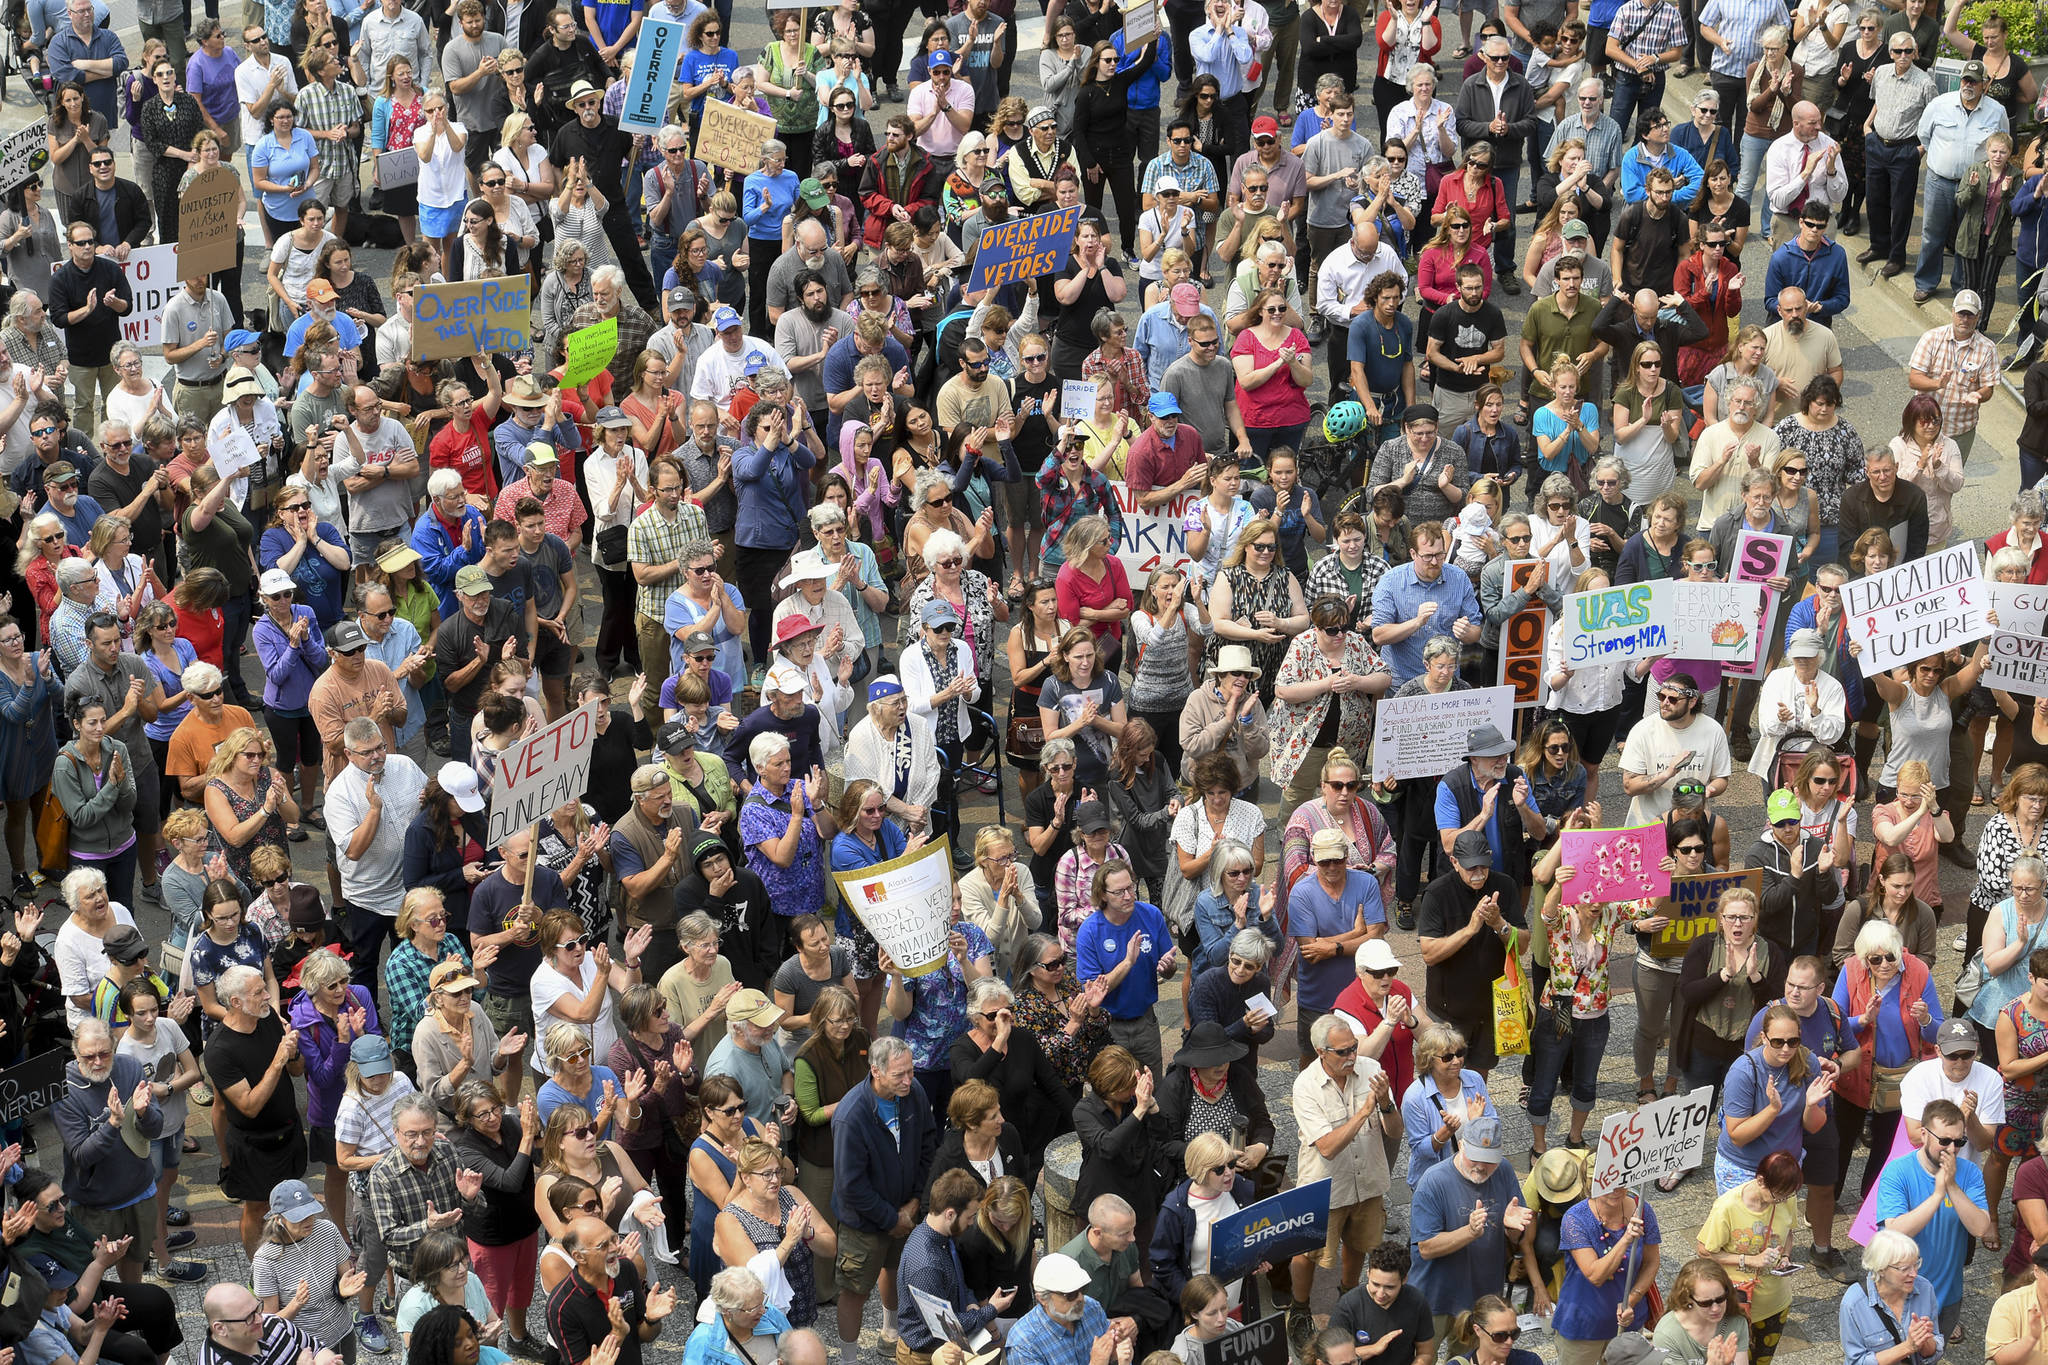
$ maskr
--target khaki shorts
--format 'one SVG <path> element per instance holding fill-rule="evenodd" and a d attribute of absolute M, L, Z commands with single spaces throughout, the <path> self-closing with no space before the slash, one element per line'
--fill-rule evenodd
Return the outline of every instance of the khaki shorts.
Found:
<path fill-rule="evenodd" d="M 1379 1244 L 1385 1228 L 1385 1207 L 1383 1197 L 1376 1197 L 1349 1205 L 1332 1208 L 1325 1246 L 1319 1255 L 1318 1266 L 1324 1269 L 1337 1268 L 1340 1249 L 1347 1246 L 1355 1253 L 1368 1253 Z"/>
<path fill-rule="evenodd" d="M 115 1242 L 127 1236 L 135 1238 L 130 1251 L 137 1257 L 153 1242 L 156 1225 L 156 1201 L 151 1197 L 120 1209 L 105 1210 L 88 1208 L 76 1203 L 72 1205 L 72 1212 L 82 1227 L 96 1240 L 103 1237 Z"/>
<path fill-rule="evenodd" d="M 884 1270 L 895 1271 L 905 1239 L 886 1234 L 873 1233 L 841 1224 L 834 1272 L 841 1293 L 850 1292 L 864 1298 L 873 1291 L 879 1275 Z"/>
<path fill-rule="evenodd" d="M 509 996 L 487 991 L 482 1000 L 486 1016 L 502 1039 L 515 1029 L 532 1039 L 534 1030 L 531 995 Z"/>

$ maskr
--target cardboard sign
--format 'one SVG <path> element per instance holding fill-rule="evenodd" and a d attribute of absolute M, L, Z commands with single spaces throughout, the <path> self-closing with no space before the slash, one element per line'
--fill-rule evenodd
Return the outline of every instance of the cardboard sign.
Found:
<path fill-rule="evenodd" d="M 1373 749 L 1373 779 L 1378 782 L 1393 779 L 1439 778 L 1465 760 L 1469 731 L 1483 724 L 1493 724 L 1504 736 L 1512 729 L 1515 689 L 1508 685 L 1397 698 L 1385 697 L 1377 703 Z"/>
<path fill-rule="evenodd" d="M 1705 1085 L 1687 1094 L 1669 1096 L 1632 1110 L 1618 1112 L 1604 1121 L 1598 1142 L 1590 1194 L 1603 1195 L 1625 1187 L 1637 1187 L 1666 1175 L 1698 1167 L 1704 1158 L 1713 1112 L 1713 1088 Z"/>
<path fill-rule="evenodd" d="M 2048 623 L 2048 586 L 1991 582 L 1986 584 L 1986 590 L 1999 617 L 1998 630 L 2023 635 L 2042 635 Z"/>
<path fill-rule="evenodd" d="M 1125 54 L 1135 53 L 1140 46 L 1156 37 L 1160 30 L 1157 0 L 1127 0 L 1124 10 L 1123 37 Z"/>
<path fill-rule="evenodd" d="M 376 185 L 383 188 L 397 188 L 418 183 L 420 167 L 417 152 L 412 146 L 383 152 L 376 155 L 375 167 Z"/>
<path fill-rule="evenodd" d="M 1988 637 L 1995 629 L 1985 615 L 1993 599 L 1979 578 L 1975 544 L 1965 542 L 1867 577 L 1842 584 L 1843 607 L 1848 620 L 1848 639 L 1862 645 L 1859 665 L 1864 677 Z"/>
<path fill-rule="evenodd" d="M 1550 691 L 1545 682 L 1543 663 L 1550 613 L 1539 597 L 1531 597 L 1528 603 L 1501 623 L 1498 684 L 1514 688 L 1516 710 L 1541 706 Z M 1507 571 L 1509 591 L 1525 591 L 1543 560 L 1517 560 L 1510 562 Z"/>
<path fill-rule="evenodd" d="M 198 175 L 179 201 L 177 276 L 180 281 L 206 278 L 215 273 L 233 269 L 242 225 L 237 209 L 243 201 L 237 174 L 228 166 L 217 166 Z"/>
<path fill-rule="evenodd" d="M 1282 1266 L 1292 1255 L 1322 1248 L 1327 1236 L 1331 1182 L 1328 1178 L 1302 1185 L 1250 1205 L 1217 1221 L 1212 1228 L 1211 1272 L 1227 1283 L 1247 1274 L 1263 1261 Z"/>
<path fill-rule="evenodd" d="M 609 365 L 617 352 L 619 344 L 619 319 L 614 317 L 567 334 L 564 339 L 564 368 L 560 383 L 563 389 L 575 388 L 586 384 Z"/>
<path fill-rule="evenodd" d="M 596 718 L 601 701 L 590 702 L 505 751 L 491 774 L 485 847 L 496 849 L 505 838 L 538 821 L 564 802 L 581 800 L 586 791 L 596 735 Z"/>
<path fill-rule="evenodd" d="M 1285 1323 L 1287 1314 L 1280 1312 L 1234 1330 L 1226 1330 L 1221 1337 L 1202 1345 L 1202 1365 L 1289 1365 L 1290 1356 Z"/>
<path fill-rule="evenodd" d="M 0 139 L 0 194 L 19 186 L 49 163 L 48 142 L 49 131 L 47 119 L 40 119 L 29 126 Z"/>
<path fill-rule="evenodd" d="M 1671 922 L 1638 941 L 1650 957 L 1667 960 L 1682 958 L 1695 940 L 1718 933 L 1717 908 L 1723 893 L 1741 886 L 1761 897 L 1762 887 L 1761 868 L 1671 877 L 1668 892 L 1659 912 Z"/>
<path fill-rule="evenodd" d="M 667 99 L 687 43 L 687 26 L 675 20 L 647 17 L 642 21 L 624 102 L 617 121 L 619 129 L 638 134 L 654 134 L 664 125 Z"/>
<path fill-rule="evenodd" d="M 1062 422 L 1092 419 L 1094 414 L 1100 387 L 1095 380 L 1064 380 L 1061 385 L 1059 409 Z"/>
<path fill-rule="evenodd" d="M 1059 273 L 1067 265 L 1083 205 L 1015 218 L 983 228 L 976 241 L 972 270 L 966 288 L 970 292 Z"/>
<path fill-rule="evenodd" d="M 707 99 L 704 104 L 696 151 L 697 157 L 711 164 L 744 174 L 750 174 L 760 168 L 762 143 L 775 138 L 775 119 L 722 101 Z"/>
<path fill-rule="evenodd" d="M 1724 676 L 1752 678 L 1760 677 L 1771 652 L 1763 634 L 1769 630 L 1777 606 L 1778 594 L 1764 583 L 1767 579 L 1788 574 L 1787 567 L 1791 561 L 1793 540 L 1789 536 L 1754 531 L 1745 527 L 1738 532 L 1730 581 L 1759 584 L 1763 599 L 1756 621 L 1754 655 L 1750 660 L 1723 664 Z"/>
<path fill-rule="evenodd" d="M 900 857 L 853 871 L 831 873 L 843 899 L 906 976 L 920 976 L 943 967 L 948 954 L 947 938 L 951 921 L 953 883 L 949 840 L 939 839 Z"/>
<path fill-rule="evenodd" d="M 2048 696 L 2048 640 L 2037 634 L 2025 635 L 2002 630 L 1990 636 L 1987 666 L 1982 675 L 1982 684 L 1993 690 L 2030 697 Z"/>
<path fill-rule="evenodd" d="M 412 331 L 413 356 L 421 360 L 528 350 L 531 321 L 530 284 L 527 275 L 518 275 L 438 285 L 418 285 L 415 296 L 415 319 Z"/>
<path fill-rule="evenodd" d="M 1144 510 L 1124 482 L 1112 481 L 1111 487 L 1121 513 L 1122 533 L 1113 549 L 1134 588 L 1141 590 L 1154 570 L 1163 567 L 1187 567 L 1194 562 L 1185 550 L 1186 534 L 1183 523 L 1189 508 L 1202 499 L 1200 492 L 1190 489 L 1154 510 Z"/>
<path fill-rule="evenodd" d="M 1660 656 L 1727 663 L 1752 659 L 1758 641 L 1752 624 L 1761 608 L 1761 589 L 1750 583 L 1698 583 L 1662 579 L 1565 596 L 1562 617 L 1567 628 L 1561 658 L 1566 667 Z"/>
<path fill-rule="evenodd" d="M 1560 835 L 1563 864 L 1572 868 L 1574 876 L 1561 887 L 1563 903 L 1589 905 L 1657 898 L 1668 894 L 1672 877 L 1660 867 L 1667 852 L 1665 827 L 1662 822 L 1614 830 L 1563 830 Z"/>
<path fill-rule="evenodd" d="M 52 1106 L 67 1094 L 66 1069 L 70 1059 L 69 1048 L 51 1049 L 0 1072 L 0 1123 L 12 1123 L 24 1120 Z"/>

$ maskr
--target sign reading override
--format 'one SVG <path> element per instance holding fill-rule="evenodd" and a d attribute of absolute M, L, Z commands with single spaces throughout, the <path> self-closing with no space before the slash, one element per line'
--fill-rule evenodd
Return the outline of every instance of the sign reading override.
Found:
<path fill-rule="evenodd" d="M 1077 205 L 1065 209 L 1015 218 L 982 229 L 976 241 L 973 269 L 966 289 L 971 292 L 1055 274 L 1066 267 L 1083 206 Z M 1063 416 L 1088 415 L 1063 413 Z"/>

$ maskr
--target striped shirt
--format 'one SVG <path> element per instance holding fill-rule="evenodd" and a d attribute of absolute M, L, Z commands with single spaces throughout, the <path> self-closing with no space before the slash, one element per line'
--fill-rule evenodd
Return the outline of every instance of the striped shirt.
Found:
<path fill-rule="evenodd" d="M 1791 26 L 1790 14 L 1781 0 L 1712 0 L 1697 17 L 1700 28 L 1712 27 L 1729 45 L 1729 50 L 1715 49 L 1710 70 L 1715 74 L 1743 80 L 1750 64 L 1761 57 L 1760 39 L 1764 30 L 1773 25 Z"/>
<path fill-rule="evenodd" d="M 258 1249 L 252 1264 L 254 1290 L 259 1297 L 277 1296 L 281 1302 L 290 1302 L 303 1280 L 312 1293 L 307 1305 L 296 1315 L 295 1322 L 321 1345 L 337 1349 L 353 1332 L 353 1307 L 339 1299 L 333 1290 L 344 1265 L 354 1255 L 335 1223 L 321 1216 L 307 1235 L 296 1242 L 265 1241 Z"/>
<path fill-rule="evenodd" d="M 262 1335 L 255 1352 L 247 1355 L 222 1348 L 211 1336 L 210 1330 L 200 1344 L 197 1355 L 197 1365 L 296 1365 L 302 1352 L 317 1350 L 322 1343 L 292 1321 L 273 1315 L 264 1315 Z M 296 1280 L 291 1291 L 296 1293 Z"/>

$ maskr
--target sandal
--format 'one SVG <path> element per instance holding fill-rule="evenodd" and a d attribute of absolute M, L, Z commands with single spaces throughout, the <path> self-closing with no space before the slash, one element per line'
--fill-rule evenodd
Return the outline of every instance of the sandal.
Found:
<path fill-rule="evenodd" d="M 1655 1183 L 1658 1190 L 1662 1193 L 1668 1194 L 1675 1191 L 1684 1178 L 1684 1172 L 1674 1172 L 1659 1178 Z"/>
<path fill-rule="evenodd" d="M 1990 779 L 1986 777 L 1979 777 L 1976 781 L 1971 803 L 1973 807 L 1980 807 L 1986 804 L 1990 799 Z"/>
<path fill-rule="evenodd" d="M 1658 1092 L 1651 1088 L 1646 1087 L 1637 1092 L 1635 1101 L 1638 1106 L 1655 1102 L 1659 1097 Z"/>

